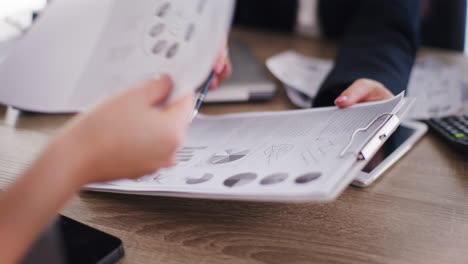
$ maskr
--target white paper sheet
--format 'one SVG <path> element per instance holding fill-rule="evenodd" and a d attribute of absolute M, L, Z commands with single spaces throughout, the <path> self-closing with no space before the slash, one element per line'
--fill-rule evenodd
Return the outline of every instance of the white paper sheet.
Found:
<path fill-rule="evenodd" d="M 162 73 L 169 73 L 176 82 L 172 100 L 197 88 L 208 76 L 227 36 L 234 6 L 234 0 L 171 0 L 141 0 L 137 1 L 117 0 L 61 0 L 53 1 L 30 31 L 11 53 L 0 68 L 0 99 L 2 103 L 23 109 L 44 112 L 73 112 L 83 110 L 95 103 L 100 99 L 137 85 L 144 81 L 155 78 Z"/>
<path fill-rule="evenodd" d="M 425 119 L 441 117 L 453 115 L 459 115 L 464 113 L 468 115 L 468 81 L 465 79 L 457 68 L 448 66 L 444 64 L 440 61 L 430 57 L 428 57 L 417 62 L 412 73 L 408 89 L 408 96 L 417 98 L 415 106 L 409 114 L 409 117 L 415 119 Z"/>
<path fill-rule="evenodd" d="M 207 198 L 227 198 L 253 200 L 290 200 L 321 201 L 333 198 L 339 185 L 352 180 L 347 173 L 356 161 L 356 156 L 359 151 L 384 122 L 385 118 L 380 119 L 369 131 L 359 134 L 351 148 L 353 153 L 340 157 L 340 153 L 349 141 L 351 135 L 356 129 L 365 127 L 374 119 L 383 113 L 396 113 L 402 103 L 403 94 L 393 99 L 383 102 L 360 105 L 346 110 L 334 108 L 280 112 L 227 115 L 223 116 L 201 116 L 196 119 L 191 127 L 187 143 L 178 153 L 178 164 L 175 168 L 161 171 L 153 175 L 149 175 L 137 180 L 123 180 L 111 183 L 89 185 L 93 190 L 154 194 L 169 193 L 190 195 L 203 194 Z"/>
<path fill-rule="evenodd" d="M 326 76 L 333 66 L 333 62 L 329 60 L 319 59 L 305 56 L 293 51 L 286 51 L 268 59 L 266 63 L 269 70 L 284 84 L 288 87 L 292 88 L 312 98 L 314 98 L 318 91 Z"/>
<path fill-rule="evenodd" d="M 13 48 L 17 41 L 16 39 L 13 39 L 1 42 L 0 43 L 0 64 L 2 64 L 8 55 L 11 51 L 12 47 Z"/>

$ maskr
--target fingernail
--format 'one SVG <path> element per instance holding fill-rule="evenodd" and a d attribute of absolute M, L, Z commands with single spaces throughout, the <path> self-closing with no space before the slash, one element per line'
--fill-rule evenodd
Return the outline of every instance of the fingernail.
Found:
<path fill-rule="evenodd" d="M 335 100 L 335 104 L 338 104 L 343 103 L 349 100 L 350 99 L 346 96 L 340 96 Z"/>

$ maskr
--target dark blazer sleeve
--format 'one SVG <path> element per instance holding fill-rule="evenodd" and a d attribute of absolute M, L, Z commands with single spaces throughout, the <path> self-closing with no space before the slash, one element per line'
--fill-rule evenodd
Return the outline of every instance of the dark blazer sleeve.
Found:
<path fill-rule="evenodd" d="M 386 0 L 382 1 L 370 0 L 321 0 L 319 6 L 319 14 L 324 34 L 332 38 L 339 38 L 339 50 L 335 61 L 335 65 L 322 85 L 313 106 L 323 106 L 332 105 L 336 97 L 357 79 L 364 78 L 372 79 L 382 83 L 396 95 L 406 89 L 419 44 L 419 32 L 421 13 L 421 0 Z M 353 13 L 338 17 L 336 10 L 347 10 Z M 350 2 L 354 2 L 355 7 L 346 7 Z"/>
<path fill-rule="evenodd" d="M 236 0 L 236 11 L 234 17 L 234 24 L 237 26 L 243 26 L 252 27 L 274 31 L 281 31 L 290 33 L 294 32 L 294 29 L 297 15 L 298 5 L 298 0 Z"/>

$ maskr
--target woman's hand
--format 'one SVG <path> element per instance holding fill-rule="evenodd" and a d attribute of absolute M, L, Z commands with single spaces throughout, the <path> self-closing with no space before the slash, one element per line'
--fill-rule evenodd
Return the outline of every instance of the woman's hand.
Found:
<path fill-rule="evenodd" d="M 65 128 L 52 147 L 67 148 L 70 152 L 83 154 L 78 156 L 82 173 L 79 180 L 79 184 L 108 181 L 125 178 L 137 178 L 156 171 L 160 168 L 174 166 L 176 152 L 183 142 L 187 131 L 193 109 L 193 96 L 189 95 L 170 105 L 164 105 L 172 87 L 172 80 L 167 76 L 163 76 L 160 80 L 147 82 L 146 84 L 123 93 L 101 104 L 93 110 L 79 117 Z"/>
<path fill-rule="evenodd" d="M 394 95 L 381 83 L 373 80 L 367 79 L 360 79 L 356 81 L 341 94 L 335 101 L 336 105 L 341 108 L 346 108 L 358 103 L 370 102 L 374 101 L 378 101 L 392 98 Z"/>
<path fill-rule="evenodd" d="M 0 263 L 16 263 L 55 216 L 57 212 L 83 185 L 94 182 L 101 182 L 127 178 L 136 178 L 174 164 L 175 153 L 184 140 L 193 109 L 193 96 L 189 95 L 170 105 L 164 105 L 172 87 L 172 82 L 169 77 L 163 76 L 159 81 L 152 81 L 107 100 L 92 111 L 79 116 L 64 128 L 54 140 L 15 184 L 0 196 L 0 247 L 3 251 L 0 255 Z"/>
<path fill-rule="evenodd" d="M 224 47 L 219 54 L 219 55 L 215 64 L 214 70 L 215 76 L 211 84 L 211 89 L 215 89 L 223 82 L 229 78 L 232 74 L 232 65 L 229 56 L 228 48 L 226 44 Z"/>

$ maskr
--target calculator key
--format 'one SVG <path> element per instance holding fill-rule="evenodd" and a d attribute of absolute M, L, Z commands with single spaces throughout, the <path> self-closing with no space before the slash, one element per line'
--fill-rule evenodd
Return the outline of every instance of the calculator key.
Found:
<path fill-rule="evenodd" d="M 452 134 L 454 134 L 458 131 L 457 130 L 451 127 L 447 127 L 446 130 L 447 131 Z"/>
<path fill-rule="evenodd" d="M 158 9 L 156 13 L 156 17 L 157 16 L 162 18 L 166 16 L 171 6 L 171 4 L 167 1 L 163 3 Z"/>
<path fill-rule="evenodd" d="M 454 117 L 438 118 L 434 118 L 428 121 L 428 124 L 433 128 L 435 132 L 439 134 L 446 139 L 449 144 L 456 149 L 464 153 L 468 153 L 468 127 L 467 123 L 468 119 L 467 116 L 452 116 Z"/>
<path fill-rule="evenodd" d="M 442 127 L 446 128 L 447 127 L 450 125 L 448 123 L 444 121 L 440 121 L 438 124 Z"/>
<path fill-rule="evenodd" d="M 170 59 L 170 58 L 174 57 L 177 53 L 179 48 L 179 44 L 177 43 L 174 44 L 169 48 L 167 52 L 166 57 Z"/>
<path fill-rule="evenodd" d="M 159 41 L 153 46 L 152 53 L 156 55 L 157 54 L 161 53 L 166 47 L 168 43 L 164 40 L 161 40 Z"/>
<path fill-rule="evenodd" d="M 154 25 L 150 30 L 150 36 L 152 37 L 156 37 L 160 35 L 164 30 L 165 29 L 165 25 L 161 23 Z"/>

